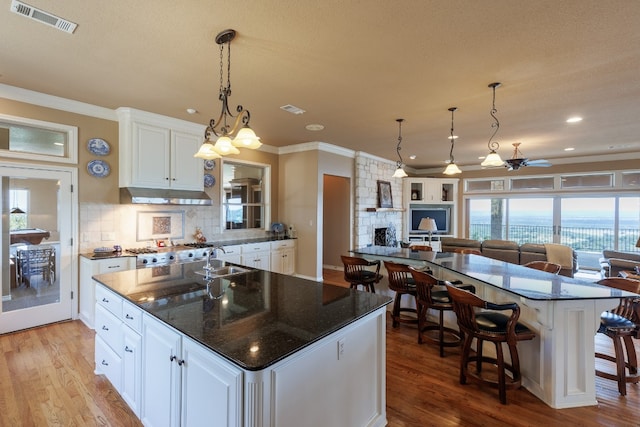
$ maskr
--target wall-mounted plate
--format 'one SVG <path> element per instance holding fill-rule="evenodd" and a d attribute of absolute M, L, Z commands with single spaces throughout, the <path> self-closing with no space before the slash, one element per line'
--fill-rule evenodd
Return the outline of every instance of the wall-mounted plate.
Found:
<path fill-rule="evenodd" d="M 211 170 L 215 168 L 215 161 L 213 160 L 205 160 L 204 163 L 204 169 L 207 170 Z"/>
<path fill-rule="evenodd" d="M 215 185 L 215 177 L 210 174 L 204 174 L 204 186 L 208 188 L 213 187 L 211 186 Z"/>
<path fill-rule="evenodd" d="M 108 155 L 110 152 L 110 146 L 105 140 L 98 138 L 93 138 L 88 140 L 87 147 L 88 151 L 95 155 L 104 156 Z"/>
<path fill-rule="evenodd" d="M 93 176 L 102 178 L 108 176 L 110 173 L 110 167 L 108 163 L 102 160 L 93 160 L 88 163 L 87 168 L 88 173 Z"/>

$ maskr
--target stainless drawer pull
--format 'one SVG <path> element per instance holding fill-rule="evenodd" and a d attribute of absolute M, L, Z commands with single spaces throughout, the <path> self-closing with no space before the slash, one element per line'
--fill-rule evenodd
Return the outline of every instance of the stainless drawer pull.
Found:
<path fill-rule="evenodd" d="M 104 360 L 102 360 L 101 364 L 105 366 L 109 366 L 109 364 Z"/>
<path fill-rule="evenodd" d="M 120 268 L 120 265 L 116 265 L 112 266 L 108 266 L 109 269 L 116 268 Z"/>
<path fill-rule="evenodd" d="M 109 303 L 109 300 L 103 297 L 102 302 Z"/>
<path fill-rule="evenodd" d="M 133 353 L 133 350 L 131 349 L 127 346 L 125 346 L 125 352 L 128 352 Z"/>
<path fill-rule="evenodd" d="M 134 320 L 132 319 L 134 318 L 127 313 L 126 315 L 125 313 L 125 318 L 130 320 Z"/>
<path fill-rule="evenodd" d="M 105 325 L 103 325 L 102 328 L 102 330 L 107 331 L 109 331 L 109 328 Z"/>

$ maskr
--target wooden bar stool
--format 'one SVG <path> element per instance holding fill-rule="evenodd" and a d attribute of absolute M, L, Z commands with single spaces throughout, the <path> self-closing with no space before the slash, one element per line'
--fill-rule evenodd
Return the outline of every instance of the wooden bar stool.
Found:
<path fill-rule="evenodd" d="M 524 264 L 524 266 L 542 271 L 549 272 L 554 274 L 558 274 L 562 267 L 561 265 L 544 261 L 532 261 Z"/>
<path fill-rule="evenodd" d="M 630 297 L 628 298 L 621 298 L 618 307 L 610 311 L 602 312 L 601 317 L 601 323 L 597 332 L 605 335 L 612 339 L 614 347 L 614 356 L 597 352 L 594 357 L 616 363 L 616 374 L 595 368 L 596 376 L 617 381 L 619 393 L 624 396 L 626 392 L 626 383 L 639 383 L 638 363 L 633 338 L 640 338 L 640 297 Z M 606 278 L 597 282 L 599 284 L 635 293 L 640 293 L 640 281 L 623 278 Z"/>
<path fill-rule="evenodd" d="M 416 287 L 408 265 L 395 263 L 388 261 L 384 261 L 385 267 L 387 269 L 390 289 L 395 292 L 394 304 L 392 311 L 392 327 L 397 327 L 399 323 L 407 323 L 418 324 L 417 314 L 417 310 L 409 307 L 401 307 L 401 299 L 403 295 L 409 295 L 416 299 Z M 407 316 L 403 316 L 402 313 L 415 313 L 417 317 Z"/>
<path fill-rule="evenodd" d="M 518 341 L 534 339 L 535 334 L 525 326 L 517 322 L 520 314 L 520 308 L 516 303 L 498 304 L 485 301 L 471 292 L 447 284 L 447 289 L 452 300 L 459 327 L 464 336 L 460 368 L 460 383 L 465 384 L 468 378 L 478 382 L 498 388 L 500 402 L 506 405 L 506 389 L 518 389 L 521 385 L 521 376 L 517 346 Z M 483 341 L 489 341 L 494 343 L 496 350 L 496 358 L 483 356 Z M 497 380 L 489 375 L 483 374 L 483 362 L 497 366 Z M 510 352 L 511 364 L 507 364 L 504 359 L 502 343 L 506 343 Z M 475 355 L 471 356 L 471 344 L 476 338 L 476 350 Z M 469 370 L 468 365 L 474 361 L 476 366 L 476 370 Z M 511 310 L 511 315 L 507 316 L 498 312 Z M 510 371 L 511 377 L 506 376 L 506 371 Z M 477 309 L 492 310 L 490 311 L 481 311 Z"/>
<path fill-rule="evenodd" d="M 375 284 L 379 283 L 383 276 L 379 272 L 381 264 L 379 260 L 373 261 L 369 261 L 363 258 L 346 256 L 342 255 L 341 257 L 344 267 L 344 280 L 350 283 L 350 288 L 357 289 L 359 285 L 363 286 L 364 290 L 375 293 Z M 376 266 L 375 271 L 372 271 L 367 268 L 372 266 Z"/>
<path fill-rule="evenodd" d="M 459 331 L 444 326 L 444 311 L 453 311 L 453 305 L 448 292 L 445 286 L 445 282 L 440 281 L 430 274 L 426 272 L 416 270 L 411 267 L 411 273 L 415 283 L 417 293 L 418 323 L 418 343 L 421 344 L 426 340 L 439 345 L 440 357 L 444 357 L 444 347 L 452 347 L 460 345 L 462 341 L 461 335 Z M 428 309 L 433 309 L 439 311 L 439 322 L 435 325 L 427 325 L 427 319 Z M 474 293 L 476 288 L 472 285 L 457 285 Z M 430 331 L 437 331 L 436 337 L 428 333 Z"/>

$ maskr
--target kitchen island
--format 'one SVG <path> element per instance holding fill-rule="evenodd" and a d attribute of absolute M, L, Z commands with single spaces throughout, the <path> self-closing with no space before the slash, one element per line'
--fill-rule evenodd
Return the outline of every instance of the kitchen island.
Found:
<path fill-rule="evenodd" d="M 523 386 L 553 408 L 563 408 L 596 405 L 595 374 L 595 346 L 594 337 L 600 323 L 600 313 L 616 306 L 620 297 L 636 295 L 586 281 L 553 274 L 477 255 L 451 253 L 415 252 L 409 249 L 375 246 L 352 250 L 354 254 L 370 259 L 383 259 L 430 268 L 436 277 L 445 280 L 458 280 L 475 285 L 477 294 L 483 299 L 498 303 L 517 302 L 521 309 L 520 321 L 536 332 L 535 340 L 518 343 Z M 456 327 L 455 315 L 447 318 L 450 327 Z M 495 350 L 488 345 L 485 350 L 489 353 Z"/>
<path fill-rule="evenodd" d="M 385 307 L 391 300 L 387 297 L 319 283 L 263 270 L 253 270 L 207 280 L 201 275 L 204 262 L 193 262 L 93 276 L 99 285 L 96 290 L 96 373 L 105 374 L 145 425 L 323 426 L 327 425 L 386 426 L 385 369 Z M 125 333 L 109 333 L 119 329 Z"/>

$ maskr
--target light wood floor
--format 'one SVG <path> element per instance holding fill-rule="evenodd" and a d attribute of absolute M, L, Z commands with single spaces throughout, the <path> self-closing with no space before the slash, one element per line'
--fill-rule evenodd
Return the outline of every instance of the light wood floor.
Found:
<path fill-rule="evenodd" d="M 629 384 L 627 397 L 620 397 L 615 382 L 596 378 L 598 406 L 554 411 L 524 389 L 507 392 L 508 405 L 500 405 L 496 390 L 472 384 L 461 386 L 458 382 L 459 349 L 447 349 L 447 357 L 440 358 L 436 347 L 428 344 L 418 345 L 416 329 L 405 325 L 393 330 L 389 321 L 387 332 L 387 416 L 390 427 L 417 426 L 495 426 L 500 425 L 523 426 L 572 425 L 589 426 L 640 426 L 640 387 Z M 71 321 L 0 336 L 0 426 L 137 426 L 141 424 L 105 378 L 93 374 L 94 334 L 79 321 Z M 341 272 L 328 272 L 324 281 L 345 286 Z M 610 348 L 607 337 L 598 338 L 599 345 Z"/>

